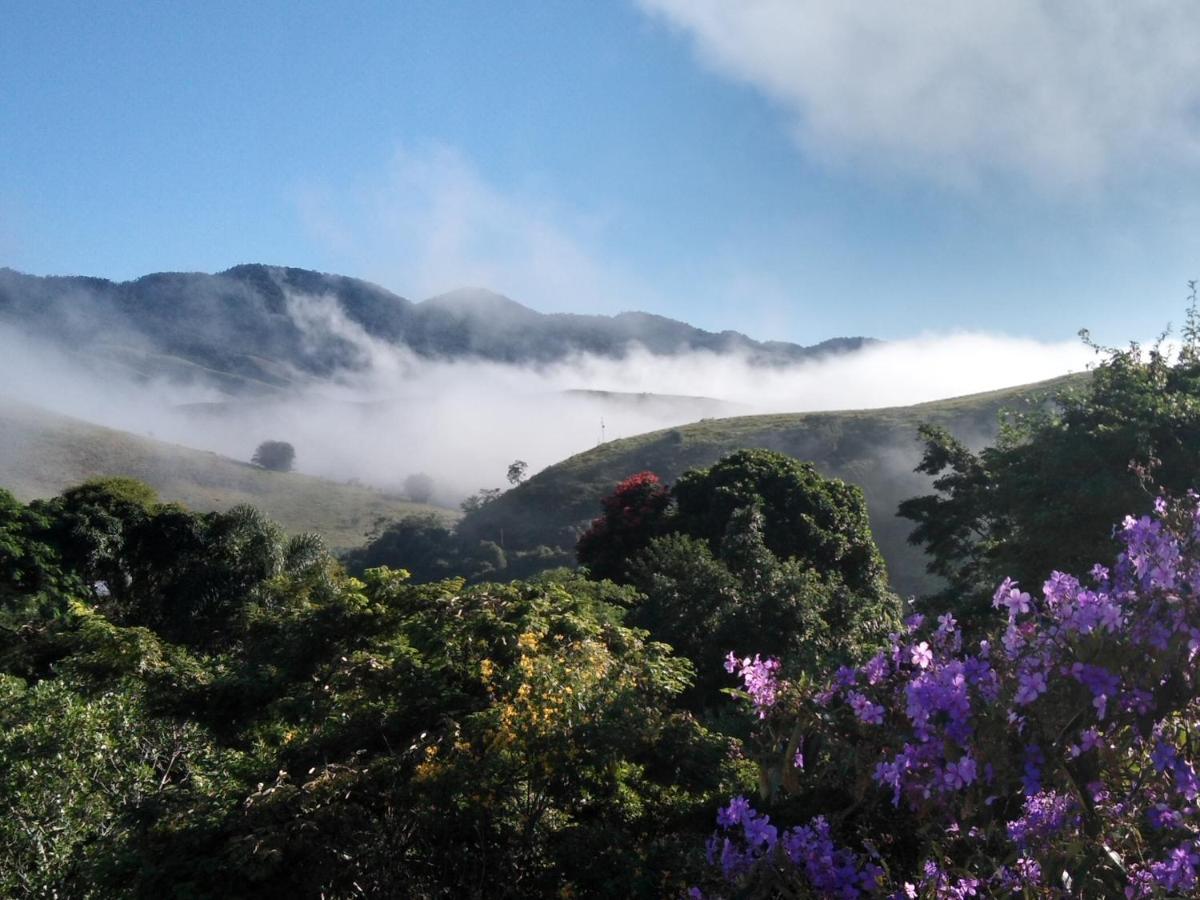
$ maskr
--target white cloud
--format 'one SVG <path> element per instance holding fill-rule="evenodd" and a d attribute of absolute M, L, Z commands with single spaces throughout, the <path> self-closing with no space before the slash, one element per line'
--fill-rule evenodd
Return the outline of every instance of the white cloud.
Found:
<path fill-rule="evenodd" d="M 339 259 L 339 268 L 378 281 L 417 300 L 464 286 L 482 286 L 516 298 L 537 308 L 570 311 L 604 312 L 654 305 L 655 301 L 641 282 L 594 248 L 603 243 L 603 225 L 594 214 L 567 209 L 537 194 L 498 186 L 486 179 L 467 157 L 446 145 L 397 152 L 384 174 L 350 189 L 310 184 L 299 195 L 302 220 L 314 238 Z"/>
<path fill-rule="evenodd" d="M 643 9 L 691 35 L 701 58 L 715 69 L 758 88 L 786 109 L 801 145 L 826 160 L 920 173 L 944 183 L 969 184 L 991 175 L 1015 175 L 1049 190 L 1092 188 L 1131 169 L 1196 161 L 1200 131 L 1200 5 L 1182 0 L 911 0 L 907 2 L 862 2 L 854 0 L 636 0 Z"/>

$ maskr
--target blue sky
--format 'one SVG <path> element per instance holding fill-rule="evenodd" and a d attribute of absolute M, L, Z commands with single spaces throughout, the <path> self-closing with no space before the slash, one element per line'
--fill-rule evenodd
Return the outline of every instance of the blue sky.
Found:
<path fill-rule="evenodd" d="M 161 269 L 214 271 L 254 260 L 364 276 L 415 300 L 468 283 L 490 287 L 544 311 L 651 310 L 715 330 L 734 328 L 759 337 L 811 342 L 842 333 L 898 338 L 930 331 L 987 330 L 1057 341 L 1086 325 L 1108 342 L 1148 336 L 1182 315 L 1186 279 L 1199 276 L 1200 17 L 1185 5 L 1012 2 L 871 4 L 770 0 L 599 0 L 587 2 L 492 2 L 153 4 L 9 3 L 0 32 L 0 264 L 39 274 L 90 274 L 122 280 Z"/>

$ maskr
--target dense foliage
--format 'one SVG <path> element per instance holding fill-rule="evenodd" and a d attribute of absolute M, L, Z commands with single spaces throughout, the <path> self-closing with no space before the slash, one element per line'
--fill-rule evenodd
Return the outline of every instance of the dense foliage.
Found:
<path fill-rule="evenodd" d="M 910 539 L 924 546 L 930 558 L 930 570 L 947 581 L 932 607 L 951 606 L 977 616 L 985 613 L 992 588 L 1006 576 L 1028 584 L 1040 584 L 1053 569 L 1080 570 L 1114 552 L 1111 524 L 1127 513 L 1143 514 L 1161 491 L 1180 493 L 1200 484 L 1200 358 L 1194 316 L 1189 316 L 1182 353 L 1173 361 L 1161 347 L 1110 350 L 1084 386 L 1059 392 L 1026 412 L 1010 414 L 997 443 L 975 454 L 943 428 L 925 428 L 926 451 L 920 469 L 935 477 L 936 493 L 904 501 L 899 513 L 917 523 Z"/>
<path fill-rule="evenodd" d="M 158 503 L 144 488 L 120 481 L 94 484 L 29 507 L 0 495 L 0 807 L 0 896 L 133 896 L 660 896 L 678 891 L 702 859 L 697 849 L 717 794 L 748 783 L 728 738 L 711 732 L 672 702 L 691 677 L 691 665 L 622 623 L 632 592 L 565 573 L 533 582 L 466 587 L 461 578 L 414 586 L 404 572 L 374 567 L 355 580 L 308 537 L 287 538 L 248 509 L 201 516 Z"/>
<path fill-rule="evenodd" d="M 365 545 L 343 554 L 343 561 L 351 574 L 360 575 L 371 567 L 387 566 L 406 569 L 414 582 L 422 583 L 460 575 L 471 582 L 493 579 L 523 578 L 568 564 L 572 560 L 566 552 L 539 546 L 528 550 L 507 553 L 499 543 L 488 540 L 474 540 L 446 524 L 443 519 L 432 515 L 410 515 L 394 521 L 383 522 L 367 536 Z"/>
<path fill-rule="evenodd" d="M 1191 495 L 1172 509 L 1160 498 L 1154 516 L 1127 517 L 1117 531 L 1123 550 L 1111 568 L 1096 564 L 1084 580 L 1055 571 L 1037 599 L 1007 578 L 994 592 L 994 603 L 1008 623 L 994 638 L 968 644 L 951 613 L 932 621 L 915 615 L 886 649 L 861 666 L 843 668 L 825 687 L 780 682 L 776 662 L 730 657 L 727 669 L 740 675 L 763 722 L 762 746 L 774 759 L 775 787 L 794 796 L 811 821 L 784 831 L 740 797 L 721 810 L 709 855 L 741 896 L 817 895 L 828 896 L 964 897 L 982 894 L 1040 896 L 1194 896 L 1200 888 L 1200 812 L 1194 741 L 1200 715 L 1200 502 Z"/>
<path fill-rule="evenodd" d="M 733 452 L 709 468 L 687 471 L 669 491 L 652 473 L 641 473 L 623 481 L 603 503 L 604 513 L 580 539 L 577 553 L 594 577 L 609 577 L 635 586 L 642 596 L 630 619 L 696 663 L 700 676 L 690 699 L 710 706 L 721 684 L 719 663 L 730 648 L 749 648 L 786 658 L 791 671 L 818 673 L 854 659 L 883 640 L 888 630 L 899 623 L 899 600 L 888 590 L 884 566 L 872 539 L 861 491 L 842 482 L 822 478 L 812 466 L 764 449 Z"/>
<path fill-rule="evenodd" d="M 26 505 L 0 490 L 0 896 L 27 897 L 664 897 L 1171 897 L 1200 895 L 1200 786 L 1195 747 L 1200 718 L 1200 497 L 1187 489 L 1200 480 L 1200 328 L 1192 317 L 1180 357 L 1135 348 L 1110 355 L 1087 387 L 1010 418 L 1000 444 L 978 453 L 931 428 L 923 464 L 938 492 L 904 504 L 947 587 L 948 608 L 902 618 L 872 537 L 861 492 L 777 452 L 740 450 L 667 486 L 647 471 L 620 481 L 578 548 L 587 569 L 495 584 L 554 560 L 554 550 L 506 552 L 503 544 L 423 518 L 384 524 L 365 546 L 336 561 L 312 535 L 288 536 L 252 508 L 196 515 L 129 479 L 102 479 Z"/>

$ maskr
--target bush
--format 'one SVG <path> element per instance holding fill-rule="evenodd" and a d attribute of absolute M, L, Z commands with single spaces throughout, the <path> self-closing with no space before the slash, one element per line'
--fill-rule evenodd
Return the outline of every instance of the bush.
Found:
<path fill-rule="evenodd" d="M 590 527 L 577 541 L 577 557 L 580 564 L 586 566 L 593 578 L 625 581 L 627 568 L 633 557 L 647 545 L 652 537 L 660 531 L 671 499 L 668 489 L 654 473 L 646 471 L 630 476 L 617 485 L 613 493 L 602 500 L 603 513 L 592 522 Z"/>
<path fill-rule="evenodd" d="M 636 587 L 645 599 L 631 611 L 631 621 L 694 662 L 701 674 L 687 701 L 700 708 L 717 700 L 719 662 L 729 649 L 754 649 L 787 658 L 789 671 L 817 676 L 876 648 L 900 622 L 900 601 L 887 587 L 886 572 L 870 531 L 864 498 L 858 488 L 820 476 L 811 465 L 771 450 L 744 450 L 727 455 L 711 467 L 687 470 L 669 492 L 651 472 L 626 478 L 604 502 L 604 513 L 578 543 L 578 556 L 594 578 L 610 578 Z"/>
<path fill-rule="evenodd" d="M 742 896 L 846 896 L 895 891 L 897 896 L 950 897 L 1022 893 L 1026 896 L 1195 896 L 1200 888 L 1200 787 L 1195 744 L 1200 714 L 1200 505 L 1195 494 L 1173 506 L 1159 499 L 1154 516 L 1127 517 L 1116 533 L 1124 549 L 1111 569 L 1096 565 L 1085 582 L 1055 571 L 1037 600 L 1008 579 L 995 591 L 993 604 L 1007 616 L 1004 629 L 971 647 L 950 613 L 931 621 L 915 615 L 885 650 L 858 668 L 844 668 L 825 686 L 789 684 L 778 679 L 778 662 L 729 656 L 727 671 L 738 674 L 759 721 L 766 801 L 788 794 L 795 810 L 829 812 L 784 832 L 739 797 L 721 811 L 710 855 Z"/>

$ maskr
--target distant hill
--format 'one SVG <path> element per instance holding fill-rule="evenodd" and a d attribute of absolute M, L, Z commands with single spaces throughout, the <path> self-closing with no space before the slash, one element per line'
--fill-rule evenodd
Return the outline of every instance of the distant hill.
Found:
<path fill-rule="evenodd" d="M 750 416 L 710 420 L 606 443 L 548 468 L 460 522 L 459 531 L 472 538 L 498 541 L 513 551 L 541 545 L 572 548 L 578 534 L 600 512 L 600 499 L 629 474 L 649 469 L 670 483 L 688 468 L 710 465 L 725 454 L 739 448 L 771 448 L 814 463 L 822 473 L 861 486 L 866 496 L 875 537 L 886 560 L 893 585 L 904 594 L 922 594 L 933 586 L 922 551 L 906 543 L 912 524 L 894 515 L 901 500 L 929 491 L 928 478 L 913 472 L 922 452 L 916 435 L 920 423 L 938 424 L 976 448 L 996 439 L 999 410 L 1040 402 L 1050 392 L 1089 377 L 1086 372 L 1025 386 L 910 406 L 874 410 Z"/>
<path fill-rule="evenodd" d="M 209 452 L 189 449 L 62 416 L 0 397 L 0 485 L 23 500 L 52 496 L 93 476 L 120 475 L 135 477 L 155 487 L 164 500 L 177 501 L 198 511 L 223 510 L 242 503 L 258 507 L 290 532 L 313 531 L 321 534 L 333 549 L 359 546 L 378 518 L 394 519 L 415 513 L 431 513 L 450 521 L 458 515 L 447 510 L 417 504 L 362 486 L 343 484 L 302 474 L 271 472 Z"/>
<path fill-rule="evenodd" d="M 613 316 L 539 313 L 505 297 L 482 289 L 464 289 L 415 303 L 366 281 L 301 269 L 254 264 L 238 266 L 217 274 L 157 273 L 124 283 L 86 277 L 40 277 L 0 268 L 0 322 L 68 347 L 74 355 L 149 377 L 210 381 L 227 394 L 265 394 L 286 389 L 297 379 L 362 368 L 369 363 L 372 342 L 405 347 L 423 358 L 472 359 L 544 365 L 582 352 L 621 358 L 634 343 L 659 356 L 699 350 L 741 353 L 758 365 L 780 365 L 860 348 L 869 338 L 837 338 L 809 347 L 780 342 L 758 342 L 732 330 L 714 334 L 665 317 L 632 311 Z"/>

